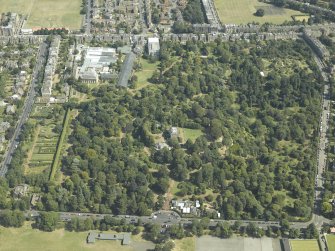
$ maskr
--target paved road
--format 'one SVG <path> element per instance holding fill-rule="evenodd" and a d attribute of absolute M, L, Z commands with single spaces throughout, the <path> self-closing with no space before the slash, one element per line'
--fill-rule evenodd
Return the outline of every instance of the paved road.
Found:
<path fill-rule="evenodd" d="M 326 150 L 328 142 L 327 131 L 329 127 L 330 107 L 329 82 L 328 74 L 325 71 L 325 65 L 321 59 L 314 53 L 314 58 L 321 73 L 322 77 L 325 82 L 323 91 L 321 113 L 320 120 L 319 137 L 319 141 L 317 157 L 317 166 L 315 180 L 315 188 L 314 209 L 312 221 L 320 231 L 323 223 L 328 223 L 331 221 L 325 218 L 321 215 L 322 213 L 321 208 L 324 190 L 323 183 L 324 183 L 323 174 L 325 172 L 327 159 L 327 154 Z M 327 250 L 324 238 L 320 234 L 320 242 L 321 250 Z"/>
<path fill-rule="evenodd" d="M 319 139 L 319 143 L 317 157 L 317 167 L 315 181 L 315 197 L 314 212 L 315 216 L 314 218 L 314 222 L 319 229 L 325 220 L 321 215 L 321 207 L 323 194 L 324 190 L 323 183 L 323 174 L 325 170 L 326 166 L 327 157 L 326 148 L 328 143 L 327 134 L 330 110 L 329 90 L 329 86 L 328 81 L 329 81 L 327 73 L 324 70 L 325 66 L 321 59 L 314 54 L 314 58 L 321 72 L 323 79 L 326 83 L 324 86 L 322 101 L 322 110 L 320 118 Z"/>
<path fill-rule="evenodd" d="M 131 76 L 131 71 L 132 73 L 133 66 L 136 56 L 133 52 L 130 52 L 126 57 L 122 66 L 121 69 L 119 77 L 118 84 L 119 86 L 126 87 L 128 86 L 128 82 Z"/>
<path fill-rule="evenodd" d="M 17 147 L 19 143 L 19 136 L 22 130 L 23 125 L 28 119 L 31 112 L 36 94 L 35 88 L 37 83 L 38 75 L 40 70 L 43 69 L 43 65 L 45 64 L 45 58 L 47 50 L 46 51 L 47 47 L 45 43 L 42 43 L 39 49 L 39 54 L 38 52 L 37 60 L 32 76 L 32 81 L 26 97 L 25 102 L 22 113 L 18 121 L 12 138 L 10 141 L 7 152 L 5 153 L 4 158 L 0 171 L 0 176 L 4 177 L 8 170 L 8 166 L 11 162 L 14 151 Z"/>
<path fill-rule="evenodd" d="M 92 0 L 87 0 L 87 10 L 84 23 L 85 31 L 86 34 L 90 34 L 91 30 L 91 16 L 92 4 Z"/>
<path fill-rule="evenodd" d="M 162 226 L 163 227 L 168 227 L 172 225 L 180 224 L 185 225 L 190 225 L 196 218 L 181 218 L 176 212 L 170 211 L 165 211 L 161 210 L 152 214 L 149 216 L 122 215 L 102 214 L 85 213 L 67 212 L 59 212 L 60 220 L 64 221 L 68 221 L 74 218 L 78 218 L 85 219 L 91 217 L 97 219 L 102 219 L 106 216 L 110 216 L 115 217 L 121 219 L 125 219 L 127 223 L 137 223 L 139 219 L 143 224 L 148 223 L 154 223 Z M 280 225 L 279 221 L 248 220 L 239 220 L 242 226 L 247 226 L 250 222 L 255 223 L 259 227 L 265 229 L 269 226 L 275 227 L 279 227 Z M 315 221 L 315 216 L 313 216 L 312 220 L 308 222 L 290 222 L 291 227 L 296 228 L 305 228 L 311 223 Z M 209 227 L 214 227 L 220 222 L 226 222 L 232 225 L 237 220 L 210 219 Z M 34 217 L 38 217 L 40 212 L 32 210 L 34 211 L 26 211 L 26 216 Z"/>
<path fill-rule="evenodd" d="M 181 218 L 176 212 L 170 211 L 165 211 L 161 210 L 152 214 L 151 216 L 122 215 L 102 214 L 85 213 L 65 212 L 59 212 L 60 220 L 64 221 L 68 221 L 74 218 L 78 218 L 85 219 L 91 217 L 97 219 L 102 219 L 106 216 L 110 216 L 115 217 L 121 219 L 125 219 L 127 223 L 137 223 L 139 219 L 143 224 L 148 223 L 154 223 L 166 227 L 177 224 L 190 225 L 195 218 Z M 279 221 L 240 221 L 242 225 L 246 225 L 245 226 L 251 222 L 253 222 L 260 227 L 266 228 L 268 226 L 279 226 Z M 222 222 L 227 222 L 234 225 L 235 220 L 230 220 L 214 219 L 210 221 L 209 225 L 213 227 L 217 225 L 217 223 Z M 26 211 L 26 216 L 35 217 L 39 217 L 40 211 L 31 210 L 33 211 Z M 295 223 L 297 227 L 304 227 L 308 225 L 307 223 Z"/>

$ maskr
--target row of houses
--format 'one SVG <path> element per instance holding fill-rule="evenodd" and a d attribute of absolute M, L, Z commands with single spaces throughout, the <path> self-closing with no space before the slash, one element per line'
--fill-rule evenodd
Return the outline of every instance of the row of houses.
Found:
<path fill-rule="evenodd" d="M 56 69 L 58 57 L 60 42 L 60 38 L 59 36 L 55 36 L 50 44 L 47 63 L 45 69 L 43 84 L 41 90 L 42 97 L 46 97 L 50 98 L 51 96 L 52 89 L 53 83 L 53 79 Z"/>
<path fill-rule="evenodd" d="M 315 37 L 311 31 L 305 29 L 303 33 L 303 37 L 306 42 L 311 46 L 314 51 L 320 58 L 324 59 L 328 59 L 330 55 L 329 51 L 328 50 L 320 41 L 317 37 Z"/>
<path fill-rule="evenodd" d="M 0 36 L 0 44 L 4 45 L 11 44 L 18 44 L 22 43 L 25 44 L 39 44 L 44 41 L 45 41 L 46 37 L 47 36 L 39 35 L 25 35 L 7 36 L 2 36 L 4 35 Z"/>
<path fill-rule="evenodd" d="M 143 46 L 147 43 L 147 39 L 145 36 L 141 35 L 136 35 L 124 33 L 125 34 L 114 34 L 94 35 L 89 35 L 85 34 L 81 35 L 75 35 L 74 37 L 78 45 L 79 44 L 83 44 L 95 41 L 99 43 L 100 42 L 116 43 L 120 43 L 124 45 L 129 45 L 133 44 L 134 45 Z"/>
<path fill-rule="evenodd" d="M 219 29 L 221 26 L 221 24 L 215 7 L 212 0 L 202 0 L 202 4 L 204 8 L 207 20 L 210 25 L 217 26 Z"/>
<path fill-rule="evenodd" d="M 259 40 L 268 40 L 291 39 L 297 39 L 299 34 L 295 32 L 275 33 L 271 33 L 266 32 L 262 33 L 236 33 L 232 34 L 222 33 L 197 34 L 187 33 L 189 34 L 162 34 L 162 41 L 174 41 L 184 43 L 188 41 L 195 41 L 212 42 L 217 39 L 221 39 L 223 41 L 234 41 L 238 40 L 255 38 Z"/>

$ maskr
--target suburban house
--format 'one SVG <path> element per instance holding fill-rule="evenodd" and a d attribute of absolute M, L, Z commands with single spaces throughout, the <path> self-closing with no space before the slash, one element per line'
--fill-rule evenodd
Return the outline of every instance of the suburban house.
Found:
<path fill-rule="evenodd" d="M 6 108 L 6 114 L 8 115 L 15 114 L 16 110 L 16 109 L 15 105 L 8 105 Z"/>
<path fill-rule="evenodd" d="M 11 125 L 10 124 L 9 122 L 5 121 L 4 121 L 0 123 L 0 133 L 4 133 L 7 129 L 9 129 Z"/>
<path fill-rule="evenodd" d="M 29 186 L 30 185 L 24 184 L 20 185 L 19 185 L 14 188 L 13 192 L 14 196 L 18 198 L 21 197 L 26 196 L 28 192 Z"/>
<path fill-rule="evenodd" d="M 32 206 L 36 206 L 36 205 L 41 199 L 41 195 L 40 195 L 36 193 L 34 193 L 33 195 L 32 193 L 31 201 L 30 202 Z"/>
<path fill-rule="evenodd" d="M 161 150 L 165 148 L 168 148 L 166 149 L 171 150 L 171 147 L 169 145 L 164 142 L 159 142 L 161 143 L 156 143 L 155 146 L 156 151 L 157 150 Z"/>

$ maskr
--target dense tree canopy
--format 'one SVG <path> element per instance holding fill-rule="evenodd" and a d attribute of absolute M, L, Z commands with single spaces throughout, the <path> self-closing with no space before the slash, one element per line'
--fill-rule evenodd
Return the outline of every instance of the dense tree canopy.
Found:
<path fill-rule="evenodd" d="M 322 80 L 308 48 L 302 41 L 230 42 L 217 41 L 209 44 L 190 42 L 185 45 L 171 42 L 163 43 L 161 47 L 160 67 L 153 75 L 149 86 L 139 90 L 120 89 L 107 85 L 92 89 L 92 100 L 71 107 L 79 110 L 79 114 L 72 124 L 72 132 L 69 138 L 70 147 L 62 162 L 62 168 L 65 178 L 62 183 L 52 183 L 41 177 L 32 176 L 24 177 L 19 158 L 14 156 L 11 170 L 8 174 L 11 188 L 24 181 L 42 187 L 42 202 L 37 205 L 38 209 L 52 211 L 72 211 L 146 215 L 162 207 L 164 200 L 162 196 L 168 190 L 171 178 L 178 181 L 178 196 L 194 196 L 202 201 L 206 200 L 227 219 L 265 218 L 270 220 L 290 217 L 297 219 L 309 217 L 313 201 L 313 187 L 318 119 L 320 112 L 320 103 Z M 195 140 L 171 136 L 170 127 L 193 129 L 202 132 Z M 228 237 L 232 231 L 224 225 L 217 228 L 217 235 Z M 157 139 L 165 141 L 169 146 L 162 149 L 155 147 Z M 80 230 L 85 223 L 76 222 L 69 227 Z M 251 226 L 248 230 L 256 236 L 264 234 Z M 194 232 L 201 234 L 203 227 L 195 223 Z M 174 234 L 179 237 L 182 233 L 175 229 Z"/>

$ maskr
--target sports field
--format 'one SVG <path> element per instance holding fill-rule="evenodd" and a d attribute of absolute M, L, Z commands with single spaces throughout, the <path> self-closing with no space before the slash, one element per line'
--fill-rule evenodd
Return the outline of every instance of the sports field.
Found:
<path fill-rule="evenodd" d="M 223 239 L 206 235 L 196 238 L 196 251 L 254 251 L 258 251 L 262 250 L 267 251 L 281 251 L 280 243 L 278 239 L 274 239 L 263 237 L 265 238 L 252 238 L 234 237 L 227 239 Z M 303 251 L 311 251 L 307 249 Z"/>
<path fill-rule="evenodd" d="M 291 248 L 292 246 L 292 251 L 320 251 L 319 246 L 317 240 L 290 240 Z"/>
<path fill-rule="evenodd" d="M 268 4 L 260 2 L 257 0 L 213 0 L 218 13 L 220 19 L 223 24 L 245 24 L 254 22 L 265 23 L 267 22 L 275 24 L 280 24 L 286 21 L 292 21 L 292 15 L 304 15 L 301 12 L 288 9 L 281 8 Z M 262 17 L 258 17 L 253 14 L 260 8 L 264 9 L 265 15 Z"/>
<path fill-rule="evenodd" d="M 329 251 L 335 251 L 335 235 L 329 234 L 328 236 L 327 234 L 327 238 L 326 236 Z"/>
<path fill-rule="evenodd" d="M 150 242 L 143 240 L 140 235 L 132 236 L 130 245 L 126 246 L 121 245 L 121 241 L 97 241 L 93 244 L 87 244 L 86 239 L 88 231 L 78 233 L 65 231 L 64 229 L 58 229 L 53 232 L 43 232 L 36 229 L 32 229 L 29 223 L 26 223 L 22 228 L 5 228 L 0 226 L 0 243 L 1 241 L 0 250 L 3 251 L 67 251 L 121 251 L 135 251 L 153 250 L 154 244 Z"/>
<path fill-rule="evenodd" d="M 55 28 L 53 27 L 61 28 L 63 27 L 71 29 L 79 29 L 81 25 L 82 18 L 80 14 L 81 4 L 82 0 L 56 0 L 58 1 L 52 0 L 0 0 L 0 12 L 14 12 L 28 16 L 28 20 L 26 24 L 25 23 L 25 28 L 37 28 L 41 27 L 46 28 Z"/>

